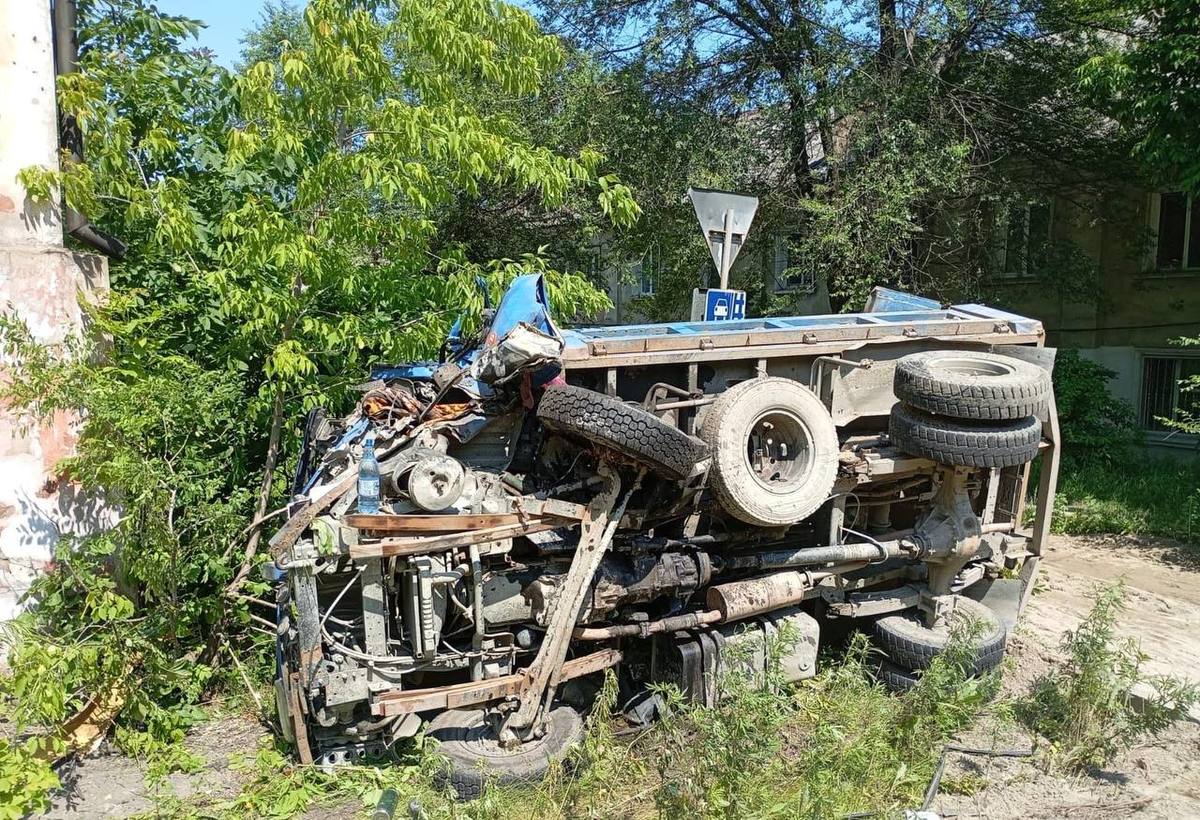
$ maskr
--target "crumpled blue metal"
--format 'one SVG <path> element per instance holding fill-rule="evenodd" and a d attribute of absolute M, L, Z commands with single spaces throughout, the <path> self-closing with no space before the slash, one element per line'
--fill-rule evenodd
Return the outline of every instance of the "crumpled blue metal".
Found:
<path fill-rule="evenodd" d="M 561 334 L 551 318 L 549 297 L 543 273 L 520 275 L 510 284 L 495 312 L 482 346 L 462 347 L 461 340 L 462 316 L 457 319 L 451 329 L 447 341 L 448 360 L 467 368 L 477 357 L 484 346 L 496 344 L 522 323 L 528 324 L 547 334 L 562 339 Z M 429 379 L 438 364 L 431 362 L 418 362 L 405 364 L 372 367 L 372 378 L 387 380 L 402 378 Z M 484 385 L 479 385 L 471 379 L 461 386 L 483 395 L 488 395 L 492 392 Z"/>
<path fill-rule="evenodd" d="M 519 276 L 512 282 L 501 301 L 484 342 L 484 346 L 496 344 L 521 323 L 530 325 L 547 334 L 558 338 L 562 338 L 550 315 L 550 304 L 544 276 L 539 273 Z"/>

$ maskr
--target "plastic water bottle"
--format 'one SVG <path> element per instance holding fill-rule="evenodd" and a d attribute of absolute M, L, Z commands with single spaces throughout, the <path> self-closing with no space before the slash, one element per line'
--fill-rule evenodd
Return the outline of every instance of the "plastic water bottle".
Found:
<path fill-rule="evenodd" d="M 375 435 L 373 431 L 368 431 L 364 437 L 362 458 L 359 467 L 357 481 L 358 509 L 359 513 L 372 514 L 378 513 L 380 509 L 380 477 L 379 466 L 375 453 Z"/>

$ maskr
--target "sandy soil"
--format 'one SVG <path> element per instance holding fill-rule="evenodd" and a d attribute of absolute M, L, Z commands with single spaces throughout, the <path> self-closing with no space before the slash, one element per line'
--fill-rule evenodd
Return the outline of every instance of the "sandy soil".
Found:
<path fill-rule="evenodd" d="M 1004 683 L 1008 694 L 1022 693 L 1058 656 L 1062 632 L 1075 626 L 1090 609 L 1089 593 L 1097 586 L 1125 578 L 1130 606 L 1121 630 L 1138 641 L 1149 656 L 1146 672 L 1183 675 L 1200 682 L 1200 568 L 1179 545 L 1161 541 L 1116 537 L 1077 538 L 1055 537 L 1043 562 L 1038 587 L 1010 645 L 1011 666 Z M 1142 743 L 1120 756 L 1107 769 L 1077 778 L 1047 774 L 1034 758 L 990 758 L 951 754 L 935 809 L 942 817 L 1011 819 L 1048 818 L 1135 818 L 1141 820 L 1200 817 L 1200 714 L 1153 741 Z M 154 793 L 145 785 L 143 766 L 117 754 L 101 754 L 79 762 L 62 773 L 65 787 L 48 816 L 73 820 L 127 816 L 154 811 Z M 189 747 L 207 761 L 203 773 L 171 776 L 159 789 L 183 799 L 219 800 L 234 796 L 248 777 L 237 768 L 237 758 L 254 752 L 265 731 L 247 716 L 220 717 L 201 726 L 188 740 Z M 1031 740 L 1016 729 L 995 730 L 985 722 L 958 740 L 964 745 L 981 748 L 1030 748 Z M 354 817 L 360 809 L 348 805 L 338 816 Z"/>
<path fill-rule="evenodd" d="M 1108 536 L 1102 537 L 1054 537 L 1043 561 L 1037 588 L 1009 646 L 1014 662 L 1004 681 L 1008 694 L 1024 693 L 1058 656 L 1062 633 L 1075 627 L 1090 609 L 1089 595 L 1097 586 L 1125 579 L 1129 605 L 1119 632 L 1140 642 L 1142 650 L 1149 656 L 1143 667 L 1148 674 L 1172 674 L 1200 682 L 1200 572 L 1177 543 Z M 994 758 L 949 754 L 944 782 L 949 790 L 966 791 L 987 784 L 970 795 L 941 794 L 933 808 L 944 817 L 1026 820 L 1033 818 L 1136 818 L 1140 820 L 1200 818 L 1200 711 L 1194 709 L 1191 720 L 1178 724 L 1158 738 L 1141 743 L 1116 758 L 1106 769 L 1083 776 L 1067 777 L 1046 773 L 1035 758 Z M 960 739 L 963 745 L 978 748 L 1029 749 L 1032 740 L 1018 730 L 990 731 L 985 723 Z"/>

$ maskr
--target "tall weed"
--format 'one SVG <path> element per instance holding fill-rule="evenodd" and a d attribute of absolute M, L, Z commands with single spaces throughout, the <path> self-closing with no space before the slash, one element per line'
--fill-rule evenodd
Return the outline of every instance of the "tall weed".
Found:
<path fill-rule="evenodd" d="M 1071 770 L 1104 765 L 1120 750 L 1128 748 L 1142 737 L 1157 735 L 1184 716 L 1200 699 L 1200 687 L 1174 677 L 1142 675 L 1141 664 L 1147 659 L 1133 639 L 1120 639 L 1115 628 L 1126 606 L 1124 585 L 1120 583 L 1097 591 L 1092 611 L 1078 627 L 1064 636 L 1065 660 L 1037 680 L 1028 699 L 1017 706 L 1016 714 L 1028 726 L 1050 742 L 1048 762 Z M 1134 689 L 1140 683 L 1151 693 L 1146 697 L 1135 696 Z"/>

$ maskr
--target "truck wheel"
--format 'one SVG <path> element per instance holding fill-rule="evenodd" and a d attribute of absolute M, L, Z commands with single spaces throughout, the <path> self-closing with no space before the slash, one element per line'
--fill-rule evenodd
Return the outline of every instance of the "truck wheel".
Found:
<path fill-rule="evenodd" d="M 1002 662 L 1006 641 L 1005 628 L 993 611 L 983 604 L 963 596 L 955 596 L 955 606 L 949 622 L 929 628 L 918 611 L 910 610 L 881 618 L 875 622 L 873 636 L 876 643 L 893 663 L 906 670 L 926 670 L 935 657 L 943 653 L 948 645 L 953 627 L 962 619 L 973 618 L 981 623 L 981 630 L 975 641 L 975 662 L 972 673 L 980 674 L 996 667 Z"/>
<path fill-rule="evenodd" d="M 1051 375 L 1043 368 L 1016 358 L 975 351 L 935 350 L 906 356 L 897 363 L 893 384 L 896 397 L 912 407 L 943 416 L 973 420 L 1015 420 L 1037 415 L 1044 411 L 1051 389 Z"/>
<path fill-rule="evenodd" d="M 582 738 L 584 726 L 581 715 L 570 706 L 556 706 L 547 714 L 544 736 L 509 749 L 501 746 L 492 725 L 487 721 L 484 710 L 448 710 L 435 717 L 426 730 L 426 736 L 438 740 L 436 752 L 446 759 L 439 776 L 451 785 L 461 800 L 479 799 L 489 782 L 499 785 L 539 782 L 546 774 L 553 759 L 560 759 Z"/>
<path fill-rule="evenodd" d="M 887 691 L 897 694 L 903 694 L 916 686 L 919 679 L 918 674 L 902 667 L 888 660 L 881 660 L 875 675 Z"/>
<path fill-rule="evenodd" d="M 933 415 L 898 403 L 891 412 L 889 433 L 893 443 L 902 451 L 946 465 L 988 468 L 998 468 L 1022 465 L 1032 460 L 1037 454 L 1041 438 L 1041 422 L 1035 417 L 996 422 L 964 422 Z"/>
<path fill-rule="evenodd" d="M 834 422 L 822 402 L 804 386 L 787 378 L 763 377 L 740 383 L 720 396 L 706 414 L 699 433 L 712 449 L 713 461 L 710 485 L 719 504 L 737 519 L 756 526 L 778 526 L 796 523 L 811 515 L 827 500 L 836 478 L 839 444 Z"/>
<path fill-rule="evenodd" d="M 539 402 L 537 416 L 544 426 L 558 432 L 578 437 L 612 450 L 670 478 L 679 479 L 687 477 L 696 465 L 708 457 L 708 447 L 702 440 L 689 435 L 639 407 L 627 404 L 617 398 L 576 386 L 561 385 L 549 387 Z"/>

